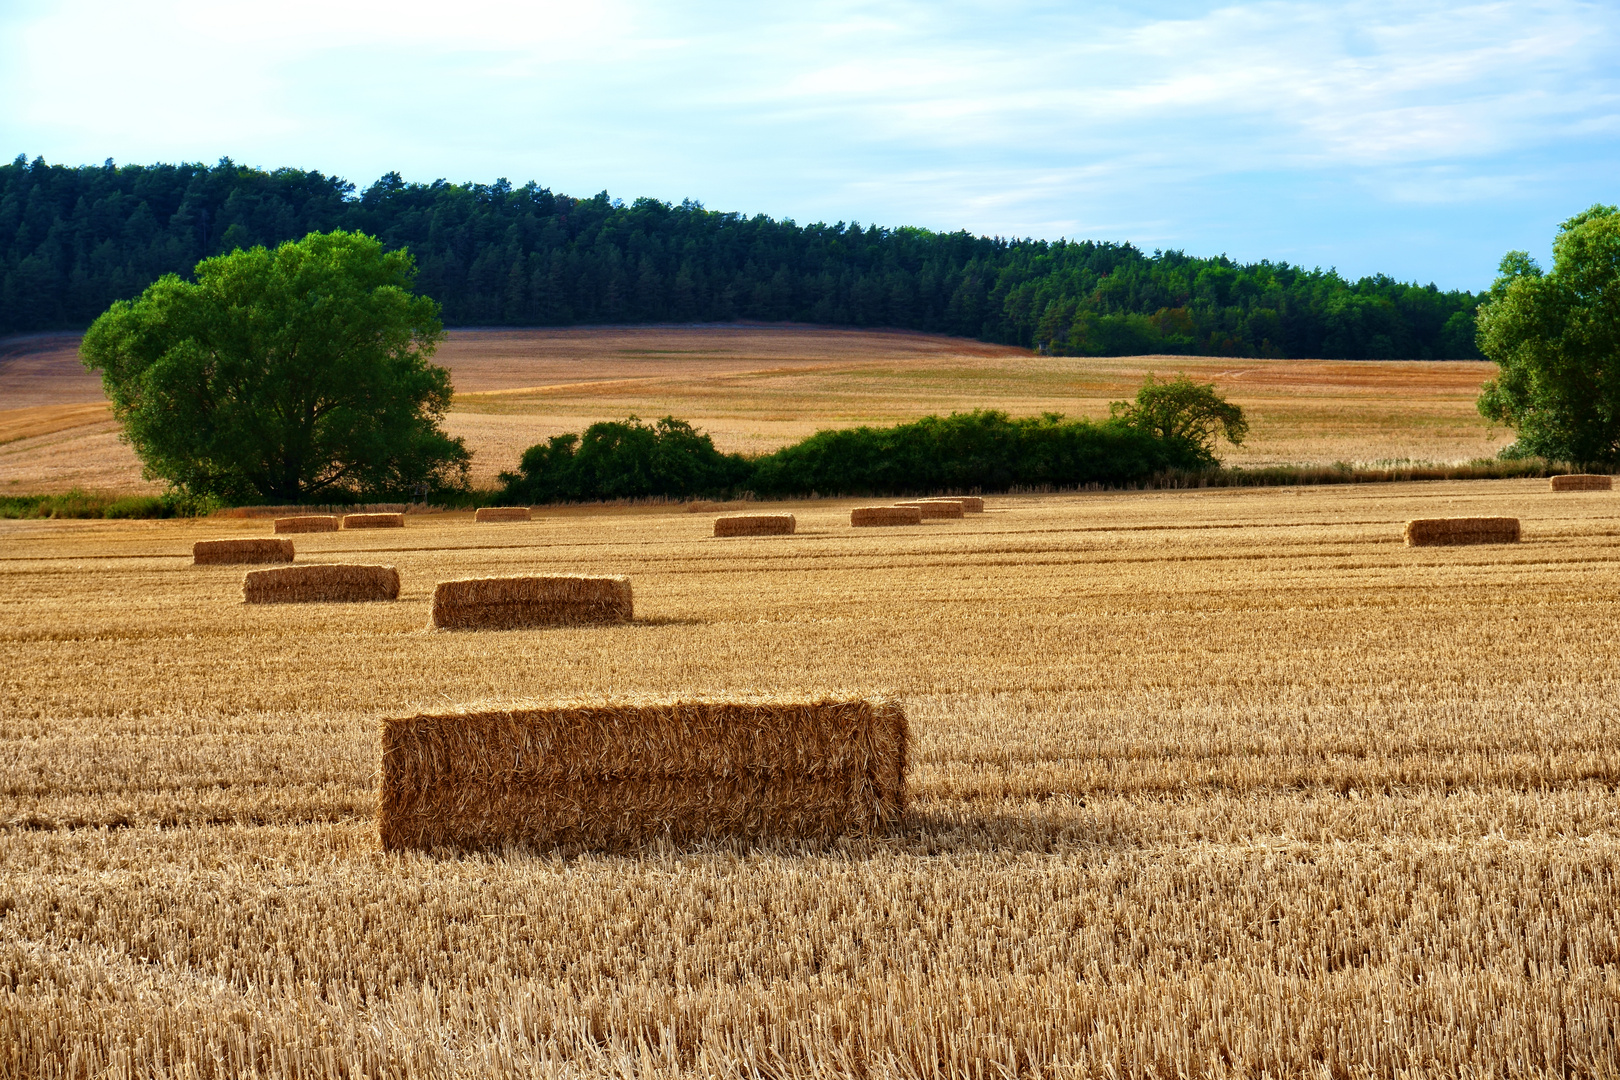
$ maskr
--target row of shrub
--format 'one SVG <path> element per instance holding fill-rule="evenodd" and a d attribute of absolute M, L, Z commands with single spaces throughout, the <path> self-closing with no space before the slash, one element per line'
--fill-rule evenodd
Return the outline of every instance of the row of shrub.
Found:
<path fill-rule="evenodd" d="M 636 418 L 593 424 L 582 435 L 562 434 L 525 451 L 517 473 L 502 473 L 502 497 L 510 502 L 537 503 L 658 497 L 722 497 L 748 491 L 758 496 L 835 495 L 897 495 L 952 490 L 1002 491 L 1017 488 L 1064 488 L 1141 483 L 1169 470 L 1193 471 L 1211 464 L 1200 446 L 1192 440 L 1162 437 L 1119 420 L 1069 420 L 1057 414 L 1015 420 L 999 411 L 985 410 L 924 419 L 888 428 L 864 427 L 820 432 L 798 443 L 752 459 L 718 452 L 709 436 L 670 416 L 649 424 Z"/>
<path fill-rule="evenodd" d="M 84 519 L 156 519 L 191 516 L 211 510 L 212 506 L 199 504 L 194 501 L 170 496 L 121 496 L 101 495 L 74 490 L 62 494 L 0 496 L 0 519 L 42 519 L 61 518 Z"/>
<path fill-rule="evenodd" d="M 872 436 L 896 429 L 865 429 L 869 436 L 849 438 L 854 432 L 826 432 L 772 455 L 785 484 L 762 490 L 740 481 L 693 483 L 694 464 L 741 471 L 751 464 L 739 455 L 721 455 L 710 443 L 682 458 L 668 448 L 646 460 L 634 483 L 621 482 L 606 466 L 600 440 L 583 440 L 577 435 L 556 437 L 566 446 L 592 445 L 585 470 L 572 471 L 559 456 L 529 474 L 505 474 L 506 482 L 500 490 L 455 489 L 433 494 L 430 502 L 440 508 L 469 509 L 488 505 L 731 496 L 747 492 L 764 495 L 825 494 L 893 494 L 1131 486 L 1143 488 L 1261 487 L 1436 480 L 1539 478 L 1568 470 L 1540 459 L 1507 460 L 1483 459 L 1452 465 L 1414 462 L 1359 467 L 1348 464 L 1246 468 L 1166 467 L 1120 482 L 1097 477 L 1097 467 L 1062 470 L 1063 460 L 1049 457 L 1024 474 L 1031 482 L 968 483 L 969 469 L 950 461 L 935 462 L 937 483 L 890 484 L 881 479 L 892 471 L 880 463 L 866 471 L 863 485 L 839 488 L 832 481 L 832 462 L 855 459 L 872 463 Z M 210 512 L 214 509 L 156 496 L 110 497 L 76 491 L 60 495 L 0 496 L 0 518 L 169 518 Z M 1050 431 L 1072 425 L 1044 423 L 1035 443 L 1044 437 L 1071 454 L 1085 443 L 1085 436 Z M 946 428 L 984 414 L 966 414 L 905 426 Z M 631 420 L 592 428 L 658 428 Z M 1097 424 L 1105 440 L 1118 434 L 1114 425 Z M 531 487 L 527 478 L 547 478 Z M 347 506 L 314 509 L 353 510 Z M 1036 421 L 1013 421 L 1034 427 Z"/>

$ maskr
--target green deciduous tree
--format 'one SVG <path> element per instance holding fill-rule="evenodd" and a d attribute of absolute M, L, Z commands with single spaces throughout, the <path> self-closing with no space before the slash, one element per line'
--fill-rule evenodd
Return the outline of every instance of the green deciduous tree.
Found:
<path fill-rule="evenodd" d="M 449 372 L 427 361 L 444 335 L 435 301 L 413 294 L 414 263 L 405 250 L 387 252 L 372 236 L 336 231 L 205 259 L 197 265 L 194 284 L 165 274 L 133 302 L 118 302 L 96 320 L 82 342 L 83 363 L 100 373 L 116 414 L 149 474 L 190 495 L 240 502 L 286 502 L 398 493 L 420 482 L 447 483 L 465 473 L 468 451 L 439 427 L 451 399 Z"/>
<path fill-rule="evenodd" d="M 1499 365 L 1498 376 L 1485 384 L 1477 404 L 1482 415 L 1516 430 L 1519 439 L 1506 453 L 1522 456 L 1534 455 L 1587 467 L 1620 465 L 1620 209 L 1597 205 L 1563 223 L 1554 241 L 1554 268 L 1546 274 L 1525 252 L 1510 252 L 1501 262 L 1500 275 L 1478 315 L 1478 341 L 1484 354 Z"/>
<path fill-rule="evenodd" d="M 1249 426 L 1241 407 L 1226 401 L 1212 384 L 1196 384 L 1183 373 L 1171 380 L 1159 381 L 1151 372 L 1133 403 L 1114 402 L 1110 411 L 1115 418 L 1167 441 L 1185 443 L 1205 465 L 1218 464 L 1214 451 L 1218 439 L 1224 436 L 1232 445 L 1240 445 L 1247 434 Z"/>

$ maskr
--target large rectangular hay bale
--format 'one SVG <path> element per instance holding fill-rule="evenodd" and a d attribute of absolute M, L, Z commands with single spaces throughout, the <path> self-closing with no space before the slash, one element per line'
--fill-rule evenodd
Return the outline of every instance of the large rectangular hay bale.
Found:
<path fill-rule="evenodd" d="M 315 564 L 250 571 L 246 574 L 243 587 L 245 603 L 342 602 L 390 601 L 398 599 L 400 580 L 396 567 L 379 565 Z"/>
<path fill-rule="evenodd" d="M 526 506 L 512 506 L 510 507 L 486 507 L 478 508 L 475 513 L 475 522 L 510 522 L 517 521 L 526 522 L 532 519 L 530 508 Z"/>
<path fill-rule="evenodd" d="M 291 533 L 308 533 L 337 531 L 339 527 L 339 518 L 334 515 L 300 515 L 274 519 L 274 532 L 278 534 Z"/>
<path fill-rule="evenodd" d="M 897 503 L 900 507 L 917 507 L 924 519 L 941 519 L 960 518 L 964 516 L 964 505 L 960 500 L 950 499 L 931 499 Z"/>
<path fill-rule="evenodd" d="M 715 519 L 713 533 L 717 537 L 723 537 L 794 534 L 796 528 L 796 517 L 791 514 L 745 514 L 724 516 Z"/>
<path fill-rule="evenodd" d="M 638 700 L 592 704 L 569 702 L 500 711 L 463 711 L 382 721 L 378 827 L 384 849 L 486 849 L 510 843 L 622 848 L 660 839 L 687 841 L 709 837 L 816 839 L 851 833 L 872 833 L 896 824 L 905 812 L 909 732 L 903 707 L 886 699 L 852 700 L 764 698 L 739 700 Z"/>
<path fill-rule="evenodd" d="M 1451 518 L 1415 519 L 1407 522 L 1405 528 L 1405 541 L 1408 546 L 1427 546 L 1508 543 L 1517 543 L 1520 538 L 1520 524 L 1518 519 L 1509 517 Z"/>
<path fill-rule="evenodd" d="M 633 597 L 629 578 L 621 576 L 600 577 L 562 575 L 544 576 L 473 578 L 438 583 L 433 596 L 431 626 L 446 629 L 507 629 L 527 627 L 626 622 L 633 618 Z"/>
<path fill-rule="evenodd" d="M 1551 491 L 1575 491 L 1612 490 L 1612 477 L 1607 475 L 1589 474 L 1567 474 L 1550 477 Z"/>
<path fill-rule="evenodd" d="M 984 499 L 981 497 L 969 496 L 964 496 L 955 500 L 962 504 L 965 513 L 980 513 L 984 512 Z"/>
<path fill-rule="evenodd" d="M 868 506 L 851 509 L 851 527 L 918 525 L 922 522 L 922 511 L 915 507 L 881 506 Z"/>
<path fill-rule="evenodd" d="M 343 515 L 342 524 L 343 529 L 382 528 L 404 528 L 404 513 L 360 513 Z"/>
<path fill-rule="evenodd" d="M 194 565 L 221 565 L 290 562 L 294 560 L 294 546 L 291 540 L 259 537 L 236 539 L 203 540 L 193 543 Z"/>

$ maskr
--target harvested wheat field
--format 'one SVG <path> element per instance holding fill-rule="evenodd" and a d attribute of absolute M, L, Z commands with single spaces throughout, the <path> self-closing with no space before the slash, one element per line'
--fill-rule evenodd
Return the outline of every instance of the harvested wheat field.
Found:
<path fill-rule="evenodd" d="M 1493 364 L 1466 362 L 1279 360 L 1162 356 L 1097 358 L 1037 356 L 1028 350 L 933 334 L 781 324 L 731 324 L 452 331 L 434 359 L 451 371 L 456 393 L 445 427 L 473 449 L 472 481 L 491 488 L 531 444 L 606 419 L 673 414 L 711 433 L 723 451 L 769 452 L 823 428 L 906 422 L 930 414 L 994 407 L 1024 417 L 1054 410 L 1072 416 L 1107 417 L 1111 401 L 1132 398 L 1148 372 L 1168 376 L 1180 371 L 1213 384 L 1245 409 L 1252 425 L 1249 440 L 1226 456 L 1233 465 L 1368 463 L 1411 460 L 1446 463 L 1493 455 L 1512 435 L 1482 422 L 1474 405 L 1482 383 L 1496 372 Z M 78 362 L 76 334 L 0 338 L 0 495 L 83 489 L 157 493 L 162 486 L 144 480 L 132 449 L 119 441 L 97 377 Z"/>
<path fill-rule="evenodd" d="M 797 532 L 765 544 L 714 544 L 710 519 L 673 506 L 548 510 L 545 530 L 494 530 L 465 515 L 413 515 L 410 529 L 301 536 L 299 560 L 388 563 L 402 572 L 398 602 L 366 605 L 242 605 L 240 575 L 190 569 L 194 541 L 259 535 L 255 521 L 0 522 L 0 1076 L 1223 1076 L 1612 1075 L 1620 1066 L 1620 595 L 1620 505 L 1526 481 L 997 497 L 984 515 L 893 530 L 849 528 L 850 500 L 756 506 L 797 516 Z M 892 698 L 904 705 L 913 740 L 906 814 L 890 832 L 820 841 L 654 843 L 633 853 L 515 848 L 457 857 L 383 851 L 377 830 L 379 729 L 385 718 L 632 696 Z M 633 623 L 476 633 L 425 632 L 434 582 L 479 575 L 627 574 L 636 584 Z M 1415 517 L 1519 517 L 1520 544 L 1411 549 L 1401 531 Z"/>

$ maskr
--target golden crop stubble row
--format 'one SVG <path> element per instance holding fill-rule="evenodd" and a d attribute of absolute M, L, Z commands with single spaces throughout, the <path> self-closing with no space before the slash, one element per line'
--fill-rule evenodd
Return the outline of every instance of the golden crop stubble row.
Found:
<path fill-rule="evenodd" d="M 186 1059 L 226 1076 L 254 1049 L 266 1074 L 326 1076 L 339 1067 L 470 1076 L 497 1067 L 606 1073 L 636 1055 L 644 1074 L 896 1070 L 963 1076 L 990 1059 L 1011 1067 L 1205 1075 L 1216 1061 L 1237 1072 L 1615 1068 L 1619 808 L 1614 799 L 1614 515 L 1589 499 L 1538 511 L 1528 486 L 1457 484 L 1309 492 L 1212 492 L 1020 499 L 963 535 L 836 536 L 845 505 L 802 504 L 792 552 L 741 552 L 698 542 L 706 522 L 665 511 L 582 512 L 524 543 L 455 521 L 426 519 L 406 537 L 333 537 L 331 552 L 399 565 L 405 586 L 398 604 L 253 611 L 240 605 L 240 574 L 184 568 L 176 557 L 131 559 L 229 526 L 38 527 L 0 552 L 0 756 L 0 1045 L 23 1047 L 10 1069 L 39 1072 L 60 1059 L 122 1067 Z M 895 692 L 906 698 L 919 738 L 909 821 L 885 841 L 805 850 L 717 845 L 635 858 L 392 859 L 378 854 L 373 826 L 376 717 L 467 700 L 670 689 Z M 430 582 L 474 573 L 631 573 L 640 620 L 631 626 L 477 635 L 423 634 Z M 1405 551 L 1400 521 L 1428 513 L 1523 516 L 1527 540 L 1514 550 Z"/>
<path fill-rule="evenodd" d="M 1238 1072 L 1495 1066 L 1510 1060 L 1540 1071 L 1571 1060 L 1612 1061 L 1620 994 L 1602 973 L 1620 960 L 1611 910 L 1619 852 L 1611 839 L 1303 845 L 1185 846 L 1142 853 L 1102 848 L 1061 861 L 1015 846 L 916 854 L 874 843 L 822 854 L 722 849 L 648 858 L 537 859 L 520 855 L 446 861 L 378 854 L 362 825 L 277 829 L 27 835 L 8 844 L 8 873 L 26 859 L 31 890 L 12 901 L 0 950 L 0 1030 L 25 1031 L 33 1053 L 130 1049 L 144 1035 L 146 1054 L 195 1052 L 201 1040 L 253 1028 L 262 1044 L 356 1046 L 383 1063 L 413 1045 L 442 1048 L 424 1064 L 473 1068 L 493 1052 L 521 1061 L 602 1063 L 601 1053 L 647 1046 L 671 1067 L 736 1052 L 738 1042 L 775 1040 L 780 1062 L 797 1075 L 841 1054 L 852 1063 L 888 1059 L 925 1074 L 969 1074 L 974 1059 L 1011 1054 L 1014 1067 L 1126 1063 L 1136 1070 L 1205 1072 L 1209 1060 L 1227 1059 Z M 76 942 L 81 960 L 32 945 L 49 939 Z"/>

